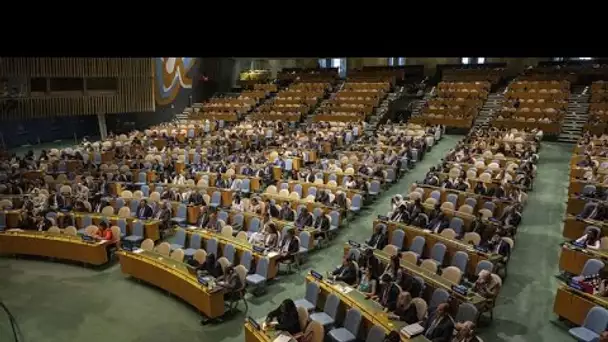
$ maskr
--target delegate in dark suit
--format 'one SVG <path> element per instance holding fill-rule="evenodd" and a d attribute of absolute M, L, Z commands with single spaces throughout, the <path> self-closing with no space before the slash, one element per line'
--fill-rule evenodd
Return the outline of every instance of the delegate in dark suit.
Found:
<path fill-rule="evenodd" d="M 448 308 L 449 308 L 448 304 L 444 303 L 439 305 L 437 309 L 434 313 L 430 315 L 426 322 L 424 324 L 424 330 L 425 328 L 424 336 L 428 339 L 433 342 L 448 342 L 451 340 L 454 328 L 454 324 L 452 320 L 447 313 Z"/>
<path fill-rule="evenodd" d="M 350 285 L 356 284 L 357 276 L 358 271 L 353 261 L 347 258 L 343 258 L 343 264 L 332 272 L 332 275 L 335 276 L 335 281 L 342 281 Z"/>

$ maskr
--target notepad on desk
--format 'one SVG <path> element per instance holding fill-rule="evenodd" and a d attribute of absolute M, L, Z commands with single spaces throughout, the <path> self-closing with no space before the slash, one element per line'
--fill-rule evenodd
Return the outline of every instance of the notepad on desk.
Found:
<path fill-rule="evenodd" d="M 272 251 L 268 253 L 267 256 L 270 259 L 278 255 L 279 255 L 279 253 L 275 251 Z"/>
<path fill-rule="evenodd" d="M 406 326 L 402 328 L 400 332 L 408 338 L 411 338 L 420 334 L 424 332 L 424 329 L 420 324 L 416 323 L 415 324 L 411 324 Z"/>
<path fill-rule="evenodd" d="M 138 249 L 135 249 L 131 252 L 138 254 L 142 253 L 144 250 L 140 248 L 136 248 Z"/>
<path fill-rule="evenodd" d="M 288 342 L 295 341 L 295 340 L 291 335 L 287 334 L 281 334 L 272 341 L 275 342 Z"/>

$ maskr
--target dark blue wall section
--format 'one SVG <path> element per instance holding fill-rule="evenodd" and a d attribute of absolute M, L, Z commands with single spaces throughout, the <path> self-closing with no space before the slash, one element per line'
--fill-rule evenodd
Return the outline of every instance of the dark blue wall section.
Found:
<path fill-rule="evenodd" d="M 26 144 L 37 144 L 39 141 L 43 143 L 58 140 L 65 140 L 74 139 L 74 132 L 79 140 L 84 136 L 99 136 L 97 120 L 97 116 L 71 116 L 69 117 L 64 117 L 37 119 L 22 121 L 4 121 L 0 122 L 0 133 L 7 148 L 17 147 Z"/>

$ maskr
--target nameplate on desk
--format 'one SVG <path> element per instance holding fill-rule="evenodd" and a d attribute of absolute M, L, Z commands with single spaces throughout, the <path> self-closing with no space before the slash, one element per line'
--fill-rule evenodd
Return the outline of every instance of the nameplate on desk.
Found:
<path fill-rule="evenodd" d="M 389 217 L 387 216 L 381 215 L 379 215 L 377 216 L 378 220 L 385 221 L 389 221 Z"/>
<path fill-rule="evenodd" d="M 252 248 L 254 252 L 263 254 L 265 250 L 265 248 L 261 246 L 254 245 L 253 247 L 252 245 Z"/>
<path fill-rule="evenodd" d="M 488 249 L 480 246 L 475 245 L 477 246 L 474 246 L 475 251 L 482 253 L 487 253 L 488 251 Z"/>
<path fill-rule="evenodd" d="M 451 289 L 455 292 L 460 294 L 464 296 L 465 296 L 468 294 L 468 290 L 465 286 L 461 285 L 452 285 Z"/>
<path fill-rule="evenodd" d="M 349 239 L 348 244 L 351 246 L 355 248 L 360 248 L 361 244 L 355 241 L 351 240 L 350 241 Z"/>
<path fill-rule="evenodd" d="M 579 281 L 571 279 L 568 283 L 567 282 L 568 287 L 581 291 L 583 291 L 583 287 L 581 283 Z"/>
<path fill-rule="evenodd" d="M 247 320 L 256 330 L 261 330 L 261 327 L 259 323 L 254 319 L 250 316 L 249 317 L 248 315 Z"/>
<path fill-rule="evenodd" d="M 90 236 L 86 235 L 82 235 L 81 237 L 82 241 L 88 243 L 92 243 L 96 242 L 94 238 Z"/>
<path fill-rule="evenodd" d="M 319 273 L 313 270 L 310 271 L 311 276 L 320 281 L 324 279 L 323 278 L 322 274 Z"/>
<path fill-rule="evenodd" d="M 575 247 L 582 248 L 580 249 L 585 249 L 586 247 L 586 246 L 585 242 L 575 241 L 573 241 L 572 244 Z"/>

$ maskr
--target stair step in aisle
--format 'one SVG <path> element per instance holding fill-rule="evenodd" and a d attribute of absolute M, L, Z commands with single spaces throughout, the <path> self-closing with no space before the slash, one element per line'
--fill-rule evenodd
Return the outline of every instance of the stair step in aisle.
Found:
<path fill-rule="evenodd" d="M 504 101 L 504 89 L 498 89 L 496 92 L 489 94 L 487 99 L 477 116 L 474 123 L 474 127 L 487 127 L 493 118 L 495 113 L 499 111 L 502 106 L 502 102 Z"/>
<path fill-rule="evenodd" d="M 573 86 L 570 98 L 569 98 L 567 107 L 562 124 L 560 135 L 558 137 L 558 141 L 568 143 L 574 143 L 578 141 L 582 135 L 584 127 L 588 120 L 589 101 L 590 95 L 587 91 L 587 87 L 581 86 Z"/>

